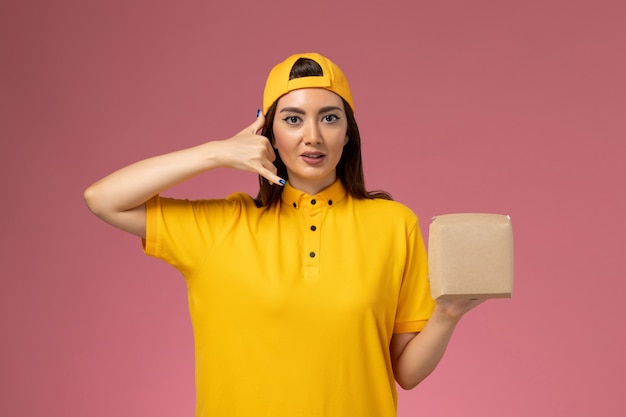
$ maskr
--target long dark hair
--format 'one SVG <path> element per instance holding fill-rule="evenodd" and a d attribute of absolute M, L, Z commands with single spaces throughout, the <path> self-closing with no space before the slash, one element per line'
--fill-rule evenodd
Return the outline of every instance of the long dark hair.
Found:
<path fill-rule="evenodd" d="M 391 195 L 381 190 L 371 191 L 366 191 L 361 152 L 361 141 L 359 131 L 352 108 L 346 101 L 342 99 L 347 120 L 347 132 L 348 140 L 343 150 L 341 158 L 336 168 L 337 177 L 341 180 L 348 193 L 354 198 L 363 199 L 372 199 L 377 198 L 391 200 Z M 259 176 L 259 192 L 256 198 L 257 206 L 269 206 L 279 201 L 283 190 L 282 186 L 272 185 L 265 177 Z M 323 76 L 322 68 L 313 60 L 306 58 L 300 58 L 295 63 L 290 74 L 290 79 L 313 76 Z M 272 104 L 265 116 L 266 122 L 261 134 L 269 139 L 272 144 L 274 142 L 273 125 L 278 100 Z M 274 164 L 277 168 L 277 175 L 282 178 L 288 179 L 287 169 L 277 152 Z"/>

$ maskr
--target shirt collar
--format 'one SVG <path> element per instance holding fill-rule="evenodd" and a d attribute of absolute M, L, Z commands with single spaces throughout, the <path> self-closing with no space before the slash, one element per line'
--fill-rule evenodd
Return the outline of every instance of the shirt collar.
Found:
<path fill-rule="evenodd" d="M 285 203 L 295 208 L 305 207 L 321 207 L 326 206 L 331 208 L 346 196 L 347 192 L 341 181 L 338 178 L 333 184 L 314 195 L 310 195 L 295 188 L 288 182 L 285 186 L 280 199 Z"/>

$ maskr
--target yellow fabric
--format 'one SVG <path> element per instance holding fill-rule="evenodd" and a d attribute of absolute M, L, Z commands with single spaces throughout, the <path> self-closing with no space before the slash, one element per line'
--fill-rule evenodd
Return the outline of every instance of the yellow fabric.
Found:
<path fill-rule="evenodd" d="M 334 92 L 344 99 L 354 111 L 354 105 L 351 93 L 347 79 L 341 69 L 329 59 L 317 53 L 306 53 L 302 54 L 296 54 L 289 57 L 284 61 L 278 64 L 271 70 L 266 82 L 263 99 L 263 112 L 265 115 L 273 103 L 282 96 L 294 90 L 305 88 L 324 88 Z M 292 67 L 299 58 L 306 58 L 311 59 L 319 64 L 322 69 L 323 75 L 298 78 L 291 80 L 289 78 Z"/>
<path fill-rule="evenodd" d="M 188 285 L 189 307 L 195 336 L 197 405 L 196 416 L 263 417 L 292 416 L 304 417 L 395 416 L 397 396 L 390 362 L 389 345 L 393 332 L 421 331 L 433 309 L 427 277 L 426 253 L 416 216 L 406 207 L 396 202 L 383 200 L 357 200 L 347 195 L 342 183 L 338 181 L 316 196 L 309 196 L 286 184 L 280 203 L 270 208 L 257 208 L 251 197 L 236 193 L 223 200 L 187 201 L 156 197 L 147 203 L 147 236 L 144 247 L 147 254 L 163 259 L 182 271 Z"/>

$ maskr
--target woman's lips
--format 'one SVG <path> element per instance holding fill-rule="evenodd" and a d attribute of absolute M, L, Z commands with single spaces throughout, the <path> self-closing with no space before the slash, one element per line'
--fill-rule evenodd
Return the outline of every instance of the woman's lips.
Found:
<path fill-rule="evenodd" d="M 323 153 L 317 152 L 306 152 L 308 153 L 303 153 L 301 156 L 304 161 L 308 164 L 312 165 L 316 165 L 321 163 L 324 160 L 325 156 Z"/>

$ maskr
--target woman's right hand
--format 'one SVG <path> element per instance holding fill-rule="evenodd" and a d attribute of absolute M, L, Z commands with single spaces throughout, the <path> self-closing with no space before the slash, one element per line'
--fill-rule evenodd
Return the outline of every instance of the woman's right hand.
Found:
<path fill-rule="evenodd" d="M 273 162 L 276 158 L 275 152 L 268 138 L 258 134 L 261 130 L 265 122 L 264 116 L 261 113 L 254 122 L 234 136 L 229 139 L 219 141 L 218 150 L 222 164 L 227 167 L 256 173 L 266 178 L 271 183 L 279 185 L 284 185 L 286 181 L 277 175 L 277 170 Z"/>

